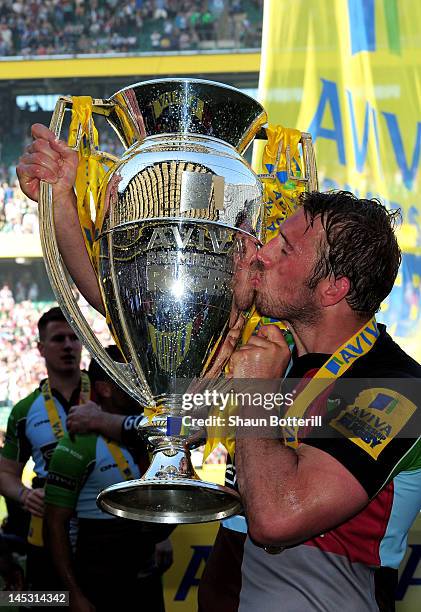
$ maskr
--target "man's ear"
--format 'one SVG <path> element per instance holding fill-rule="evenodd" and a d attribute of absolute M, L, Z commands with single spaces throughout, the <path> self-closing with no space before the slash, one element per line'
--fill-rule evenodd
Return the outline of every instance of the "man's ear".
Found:
<path fill-rule="evenodd" d="M 321 304 L 326 307 L 335 305 L 344 299 L 348 295 L 350 288 L 350 282 L 349 278 L 345 276 L 337 278 L 332 276 L 321 281 L 319 285 Z"/>
<path fill-rule="evenodd" d="M 96 381 L 94 385 L 95 391 L 98 396 L 103 398 L 106 399 L 110 398 L 112 394 L 112 388 L 110 383 L 106 381 Z"/>
<path fill-rule="evenodd" d="M 44 343 L 42 341 L 38 341 L 37 343 L 37 347 L 41 356 L 44 357 Z"/>

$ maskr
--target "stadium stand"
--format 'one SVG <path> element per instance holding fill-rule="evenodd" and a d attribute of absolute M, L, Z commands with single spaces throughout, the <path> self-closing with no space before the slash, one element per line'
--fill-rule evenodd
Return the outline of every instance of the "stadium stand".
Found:
<path fill-rule="evenodd" d="M 0 4 L 0 56 L 35 56 L 122 53 L 141 53 L 157 51 L 171 51 L 220 48 L 260 48 L 263 0 L 92 0 L 88 1 L 80 0 L 3 0 Z"/>

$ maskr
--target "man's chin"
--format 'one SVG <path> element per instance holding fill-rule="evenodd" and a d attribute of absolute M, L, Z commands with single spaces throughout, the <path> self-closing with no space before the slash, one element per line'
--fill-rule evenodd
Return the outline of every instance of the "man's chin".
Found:
<path fill-rule="evenodd" d="M 245 311 L 251 308 L 255 301 L 255 291 L 253 290 L 252 292 L 248 293 L 249 294 L 244 293 L 239 296 L 235 294 L 235 304 L 239 311 Z"/>
<path fill-rule="evenodd" d="M 274 315 L 269 312 L 270 310 L 269 306 L 268 306 L 267 302 L 262 294 L 256 293 L 256 295 L 254 303 L 257 310 L 260 315 L 263 316 L 273 317 Z"/>
<path fill-rule="evenodd" d="M 80 363 L 79 365 L 76 361 L 74 362 L 70 362 L 61 364 L 61 366 L 59 369 L 61 373 L 69 375 L 73 374 L 80 370 Z"/>

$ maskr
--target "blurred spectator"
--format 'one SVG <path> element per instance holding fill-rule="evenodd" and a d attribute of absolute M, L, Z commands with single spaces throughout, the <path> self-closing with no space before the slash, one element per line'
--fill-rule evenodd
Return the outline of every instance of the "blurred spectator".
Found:
<path fill-rule="evenodd" d="M 180 33 L 190 29 L 190 43 L 193 49 L 199 47 L 201 42 L 214 42 L 216 47 L 220 31 L 229 32 L 236 45 L 242 47 L 249 43 L 256 48 L 260 47 L 260 37 L 242 37 L 241 30 L 242 18 L 248 19 L 256 33 L 261 32 L 263 0 L 89 0 L 33 0 L 29 3 L 19 0 L 3 0 L 0 4 L 0 56 L 41 56 L 55 54 L 72 54 L 150 51 L 163 48 L 174 49 L 180 47 Z M 156 38 L 151 35 L 155 31 L 163 36 L 164 44 L 153 44 Z M 177 37 L 172 36 L 172 28 L 178 29 Z M 183 37 L 183 49 L 187 39 Z"/>
<path fill-rule="evenodd" d="M 0 401 L 10 400 L 13 405 L 27 395 L 35 388 L 41 378 L 45 378 L 46 374 L 44 362 L 37 348 L 37 322 L 42 312 L 49 309 L 53 305 L 49 303 L 34 303 L 27 299 L 19 303 L 16 302 L 8 285 L 3 285 L 0 289 Z M 105 346 L 110 343 L 111 339 L 104 319 L 92 309 L 81 299 L 80 305 L 89 324 Z M 86 368 L 90 357 L 86 354 L 82 357 L 82 367 Z M 36 288 L 31 284 L 27 289 L 27 295 L 36 293 Z"/>
<path fill-rule="evenodd" d="M 43 312 L 49 310 L 53 304 L 49 302 L 33 303 L 28 300 L 16 304 L 11 290 L 6 284 L 0 288 L 0 403 L 8 400 L 11 405 L 16 403 L 29 394 L 36 386 L 40 380 L 46 377 L 46 373 L 44 361 L 40 355 L 37 346 L 37 322 Z M 104 319 L 81 298 L 80 303 L 81 308 L 90 326 L 105 347 L 112 341 Z M 219 445 L 206 461 L 212 464 L 222 464 L 226 462 L 226 449 Z M 203 447 L 195 451 L 193 455 L 194 464 L 200 467 L 202 460 Z M 85 351 L 82 355 L 82 368 L 87 369 L 90 359 L 89 355 Z"/>
<path fill-rule="evenodd" d="M 27 198 L 22 192 L 16 179 L 11 185 L 8 181 L 3 181 L 0 187 L 0 231 L 7 232 L 13 232 L 19 234 L 34 234 L 38 233 L 38 205 Z M 4 178 L 5 171 L 1 174 Z"/>

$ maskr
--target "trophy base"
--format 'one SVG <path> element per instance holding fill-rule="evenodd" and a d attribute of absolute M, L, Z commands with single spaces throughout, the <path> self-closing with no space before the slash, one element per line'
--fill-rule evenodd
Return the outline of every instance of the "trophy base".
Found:
<path fill-rule="evenodd" d="M 241 512 L 242 507 L 238 493 L 227 487 L 195 479 L 156 479 L 147 480 L 141 479 L 115 484 L 102 491 L 97 498 L 97 504 L 103 510 L 118 517 L 147 522 L 173 524 L 182 524 L 201 523 L 224 519 Z"/>

